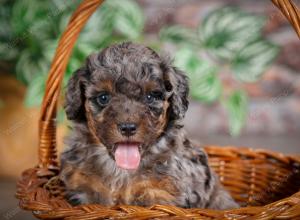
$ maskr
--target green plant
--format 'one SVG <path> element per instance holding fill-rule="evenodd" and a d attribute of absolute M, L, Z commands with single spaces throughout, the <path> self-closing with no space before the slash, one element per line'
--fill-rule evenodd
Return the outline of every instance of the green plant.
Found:
<path fill-rule="evenodd" d="M 238 135 L 245 121 L 247 110 L 247 96 L 241 89 L 228 93 L 224 93 L 222 82 L 218 74 L 221 68 L 230 68 L 238 82 L 252 82 L 258 80 L 261 75 L 277 54 L 279 48 L 263 38 L 261 32 L 264 22 L 262 17 L 254 16 L 233 8 L 222 8 L 209 14 L 199 26 L 199 30 L 195 31 L 179 26 L 172 26 L 161 30 L 159 34 L 161 41 L 152 46 L 157 49 L 161 47 L 162 43 L 169 42 L 177 46 L 177 52 L 175 58 L 175 64 L 189 74 L 191 91 L 191 97 L 202 102 L 211 103 L 218 101 L 224 104 L 229 113 L 231 135 Z M 25 102 L 27 106 L 33 106 L 40 105 L 44 92 L 46 78 L 58 40 L 66 25 L 71 14 L 81 0 L 55 0 L 51 1 L 29 0 L 0 0 L 2 5 L 0 9 L 0 50 L 1 60 L 13 64 L 16 77 L 28 86 Z M 144 15 L 138 5 L 132 0 L 123 0 L 123 4 L 119 4 L 119 0 L 107 0 L 101 8 L 95 12 L 81 33 L 67 68 L 63 84 L 63 88 L 74 70 L 80 67 L 89 54 L 116 42 L 129 40 L 143 42 Z"/>
<path fill-rule="evenodd" d="M 40 105 L 44 92 L 47 74 L 60 36 L 66 26 L 70 16 L 80 2 L 80 0 L 57 0 L 51 1 L 29 0 L 2 0 L 3 7 L 0 8 L 0 23 L 2 27 L 0 34 L 0 51 L 1 59 L 5 61 L 15 63 L 15 69 L 11 71 L 15 73 L 17 78 L 28 86 L 25 104 L 28 106 L 35 106 Z M 110 0 L 105 2 L 101 8 L 95 12 L 86 25 L 80 35 L 67 68 L 63 84 L 65 85 L 73 71 L 80 67 L 88 55 L 93 52 L 109 45 L 115 42 L 130 40 L 139 41 L 144 27 L 144 18 L 141 10 L 137 4 L 131 0 L 123 0 L 123 4 L 119 4 L 119 0 Z"/>
<path fill-rule="evenodd" d="M 272 62 L 278 53 L 279 47 L 262 37 L 262 29 L 266 20 L 262 17 L 249 14 L 236 8 L 226 7 L 214 11 L 207 16 L 200 25 L 197 32 L 178 26 L 174 26 L 163 28 L 160 32 L 160 39 L 171 43 L 177 46 L 177 53 L 175 59 L 175 64 L 188 73 L 190 80 L 191 94 L 192 98 L 203 102 L 210 103 L 220 101 L 228 112 L 230 127 L 229 125 L 231 135 L 235 136 L 239 134 L 246 121 L 247 109 L 248 104 L 246 92 L 242 88 L 242 84 L 257 81 Z M 232 73 L 236 81 L 240 88 L 228 92 L 223 90 L 223 86 L 218 73 L 225 69 Z"/>

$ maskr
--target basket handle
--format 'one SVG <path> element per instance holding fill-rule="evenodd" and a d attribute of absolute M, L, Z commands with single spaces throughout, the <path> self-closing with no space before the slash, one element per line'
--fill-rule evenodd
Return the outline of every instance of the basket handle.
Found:
<path fill-rule="evenodd" d="M 60 39 L 48 76 L 46 87 L 45 95 L 43 100 L 39 122 L 39 161 L 40 175 L 50 175 L 52 170 L 58 169 L 56 145 L 56 115 L 57 107 L 63 76 L 73 48 L 76 41 L 81 30 L 89 18 L 97 8 L 99 6 L 105 1 L 103 0 L 84 0 L 82 2 L 72 16 L 66 29 Z M 271 0 L 278 7 L 291 23 L 295 29 L 300 38 L 300 14 L 298 9 L 292 0 Z"/>
<path fill-rule="evenodd" d="M 299 38 L 300 38 L 300 13 L 299 9 L 295 3 L 293 3 L 293 0 L 272 0 L 273 4 L 279 8 L 280 10 L 289 21 L 294 28 Z"/>
<path fill-rule="evenodd" d="M 81 30 L 89 18 L 97 8 L 100 5 L 105 1 L 103 0 L 83 0 L 71 17 L 66 29 L 61 37 L 53 59 L 46 84 L 45 94 L 43 99 L 39 121 L 39 162 L 38 167 L 41 168 L 39 174 L 42 175 L 50 175 L 52 174 L 51 170 L 57 170 L 58 168 L 56 144 L 56 119 L 57 105 L 63 78 L 72 50 Z"/>

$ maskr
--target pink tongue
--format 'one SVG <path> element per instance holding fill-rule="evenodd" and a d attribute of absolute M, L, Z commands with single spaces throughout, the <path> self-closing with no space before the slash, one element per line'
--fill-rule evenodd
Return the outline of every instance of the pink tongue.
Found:
<path fill-rule="evenodd" d="M 125 143 L 123 144 L 117 144 L 117 148 L 115 152 L 115 159 L 118 166 L 119 167 L 125 169 L 137 169 L 139 165 L 140 161 L 140 155 L 138 147 L 139 145 L 137 144 Z"/>

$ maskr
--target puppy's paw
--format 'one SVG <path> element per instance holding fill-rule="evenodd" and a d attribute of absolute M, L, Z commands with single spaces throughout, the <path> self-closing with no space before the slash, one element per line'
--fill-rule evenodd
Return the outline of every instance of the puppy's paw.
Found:
<path fill-rule="evenodd" d="M 236 203 L 229 193 L 229 192 L 224 189 L 218 181 L 214 188 L 214 191 L 211 197 L 210 201 L 208 205 L 208 208 L 215 209 L 223 210 L 230 209 L 238 208 L 239 207 L 238 203 Z"/>
<path fill-rule="evenodd" d="M 157 193 L 161 193 L 161 195 L 160 196 L 147 193 L 142 194 L 135 198 L 132 202 L 133 205 L 142 206 L 146 207 L 149 206 L 156 204 L 165 205 L 176 205 L 176 199 L 168 193 L 161 190 L 157 190 L 159 191 Z M 154 192 L 155 193 L 156 195 L 156 192 Z"/>

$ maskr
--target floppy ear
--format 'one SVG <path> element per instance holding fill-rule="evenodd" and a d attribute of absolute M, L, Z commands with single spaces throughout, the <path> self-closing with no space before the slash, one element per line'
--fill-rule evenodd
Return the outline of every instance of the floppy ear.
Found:
<path fill-rule="evenodd" d="M 188 100 L 189 87 L 188 86 L 188 79 L 185 73 L 175 67 L 174 67 L 167 63 L 164 63 L 163 66 L 165 87 L 167 91 L 171 93 L 171 95 L 169 99 L 171 105 L 170 114 L 171 119 L 177 120 L 178 119 L 183 119 L 186 112 L 188 108 L 189 101 Z"/>
<path fill-rule="evenodd" d="M 85 112 L 84 107 L 85 97 L 84 95 L 85 85 L 87 81 L 87 77 L 89 74 L 89 70 L 85 67 L 81 67 L 83 68 L 78 69 L 72 76 L 68 82 L 67 87 L 65 98 L 65 104 L 64 106 L 66 114 L 68 119 L 80 122 L 85 120 Z"/>
<path fill-rule="evenodd" d="M 89 80 L 91 73 L 101 66 L 103 61 L 103 56 L 105 49 L 102 52 L 89 55 L 84 66 L 77 70 L 72 76 L 68 82 L 67 89 L 65 97 L 65 103 L 64 107 L 66 112 L 67 117 L 69 120 L 73 120 L 78 122 L 86 120 L 84 104 L 85 100 L 85 88 Z"/>

